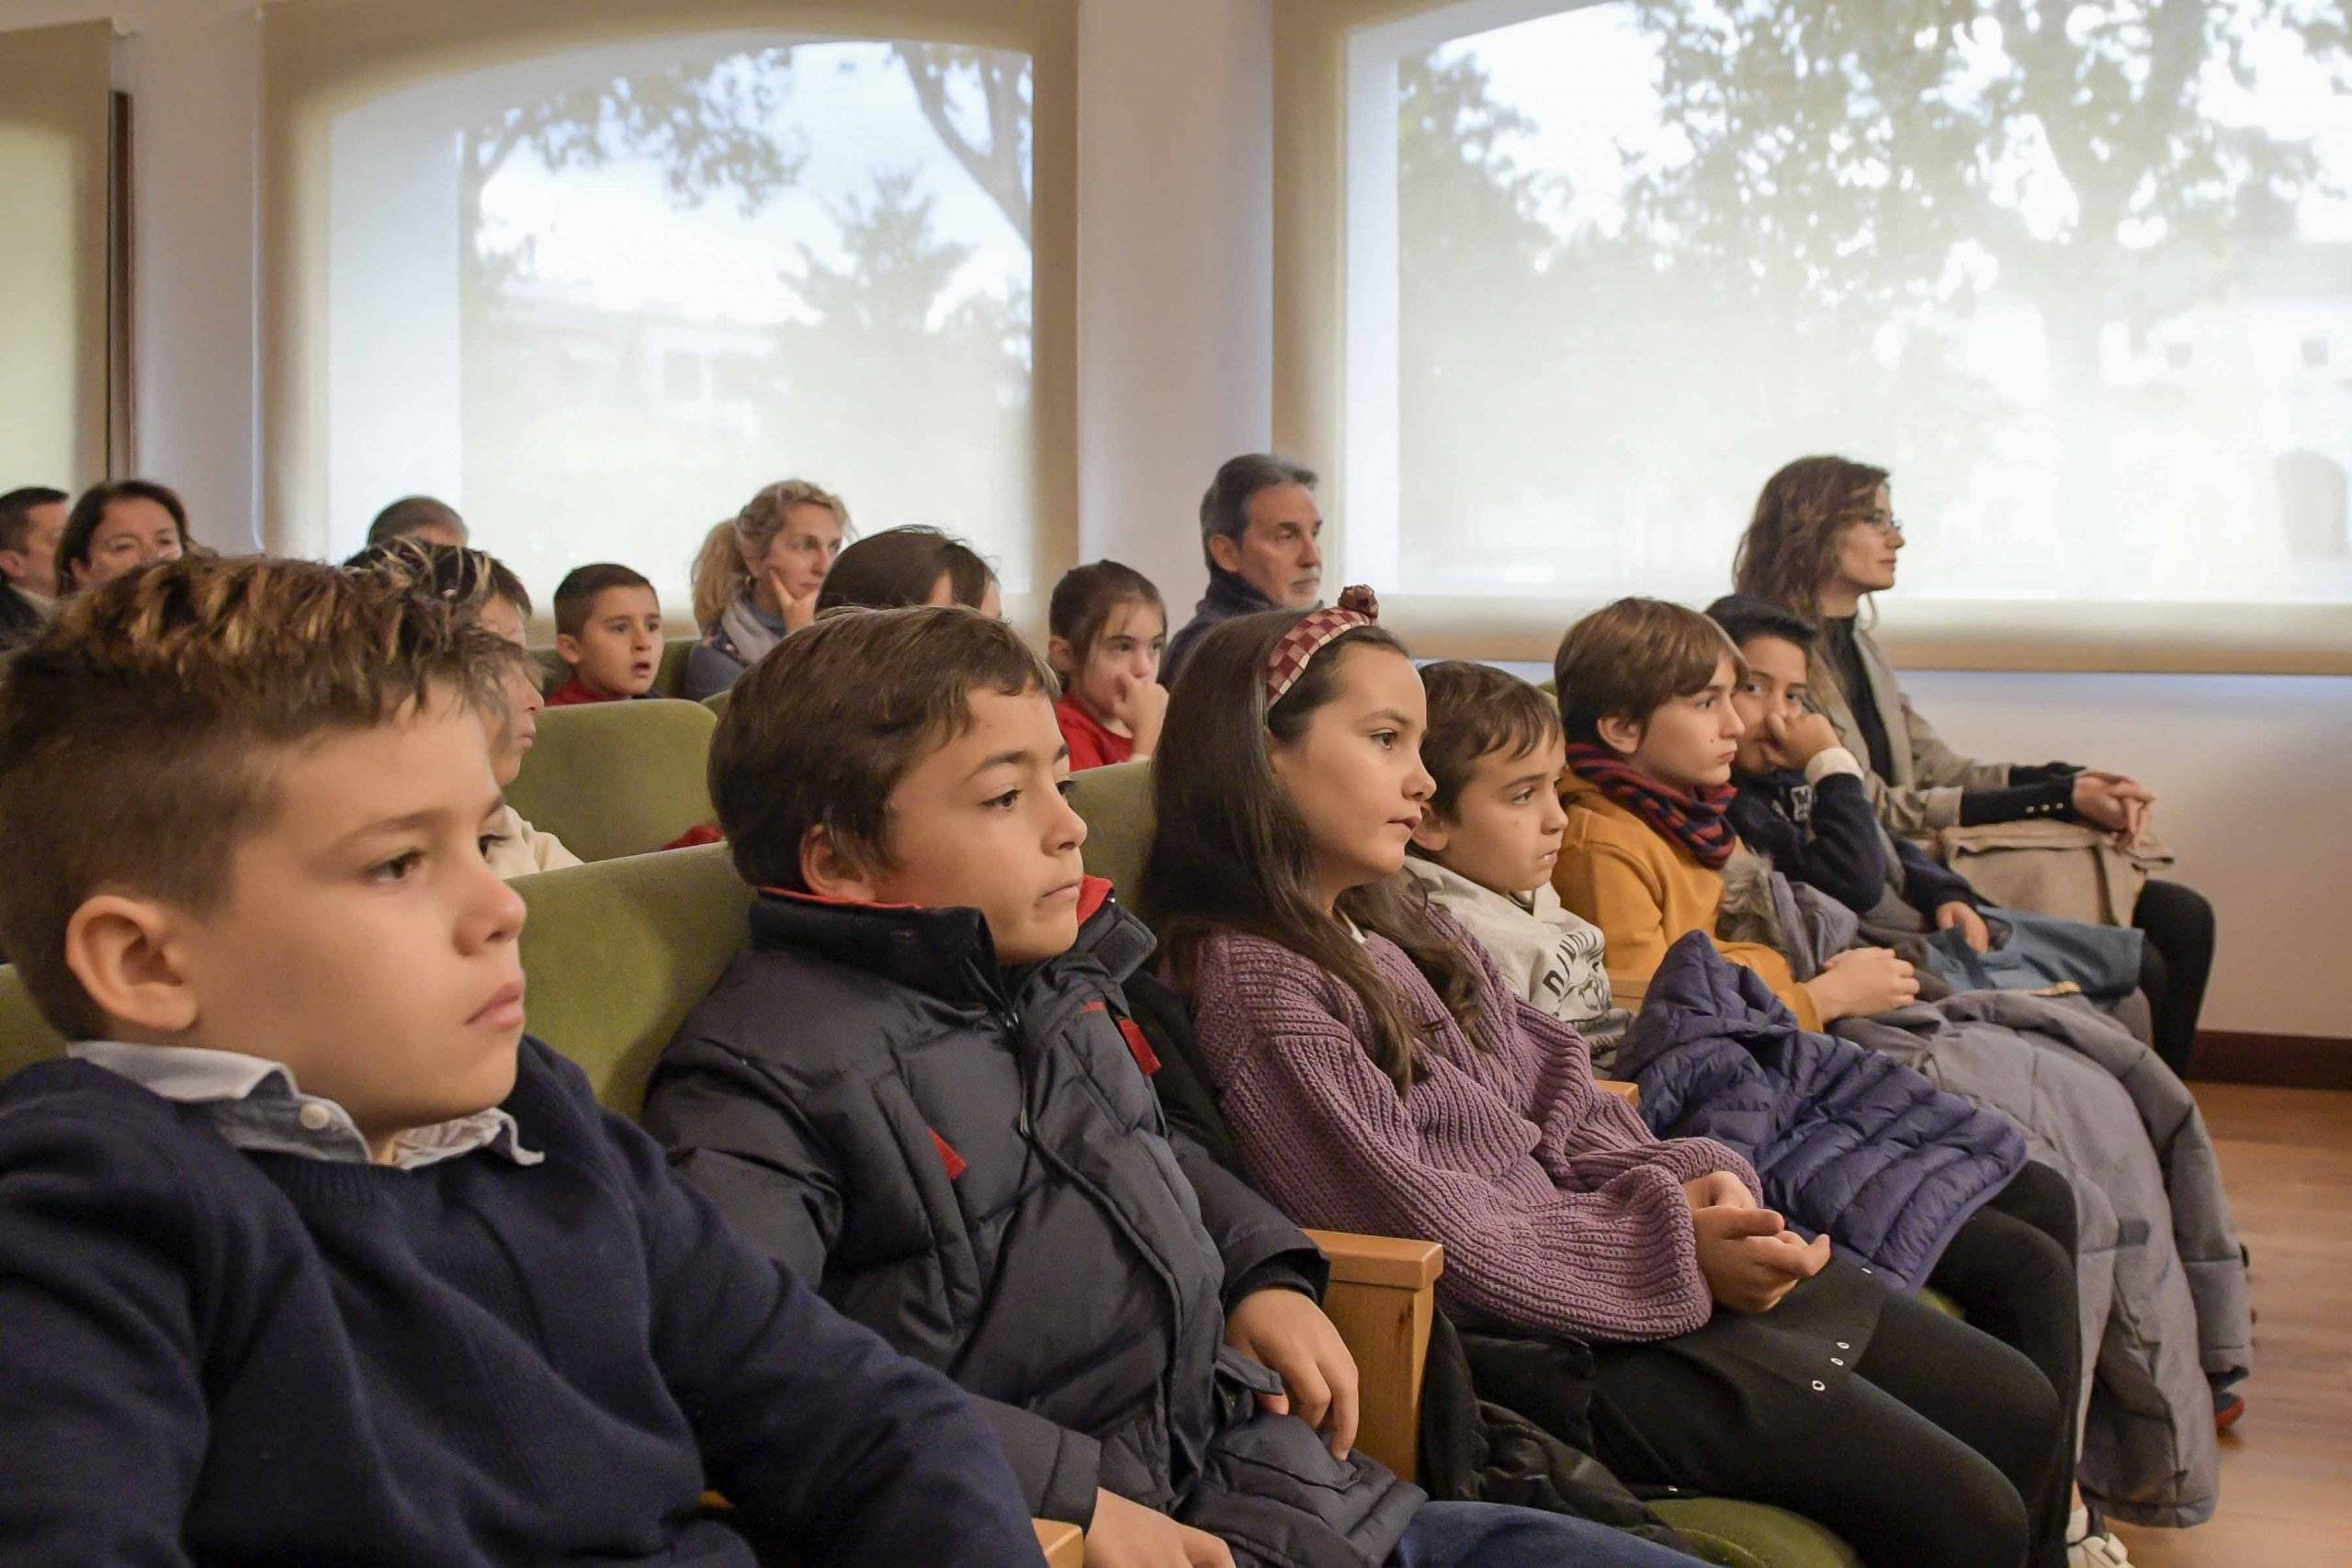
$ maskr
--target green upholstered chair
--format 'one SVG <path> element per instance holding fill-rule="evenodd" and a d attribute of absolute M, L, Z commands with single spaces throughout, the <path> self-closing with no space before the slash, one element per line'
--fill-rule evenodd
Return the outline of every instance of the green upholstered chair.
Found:
<path fill-rule="evenodd" d="M 707 757 L 717 720 L 703 705 L 674 699 L 648 699 L 551 708 L 538 716 L 537 739 L 506 798 L 536 829 L 554 834 L 582 860 L 596 861 L 655 851 L 695 827 L 715 820 L 707 782 Z"/>
<path fill-rule="evenodd" d="M 1071 775 L 1071 803 L 1088 825 L 1089 833 L 1081 851 L 1087 874 L 1110 881 L 1122 902 L 1133 908 L 1137 900 L 1139 880 L 1156 825 L 1152 763 L 1148 759 L 1080 771 Z"/>
<path fill-rule="evenodd" d="M 716 716 L 722 716 L 726 711 L 731 691 L 729 686 L 701 699 L 701 705 Z"/>
<path fill-rule="evenodd" d="M 0 1080 L 20 1068 L 63 1055 L 66 1042 L 54 1032 L 38 1010 L 14 965 L 0 966 Z"/>
<path fill-rule="evenodd" d="M 654 1063 L 687 1013 L 711 989 L 731 958 L 746 945 L 752 891 L 737 875 L 725 843 L 626 857 L 524 876 L 513 882 L 529 911 L 519 944 L 526 982 L 526 1027 L 582 1066 L 606 1107 L 634 1118 Z"/>

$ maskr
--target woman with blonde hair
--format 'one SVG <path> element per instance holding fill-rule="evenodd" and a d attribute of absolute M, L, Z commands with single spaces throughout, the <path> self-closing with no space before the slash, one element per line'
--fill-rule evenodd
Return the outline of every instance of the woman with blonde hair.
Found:
<path fill-rule="evenodd" d="M 696 558 L 692 573 L 693 609 L 704 640 L 689 653 L 683 684 L 684 695 L 698 701 L 728 687 L 782 637 L 812 619 L 820 592 L 852 527 L 842 499 L 811 482 L 793 478 L 761 488 L 737 515 L 712 527 Z"/>

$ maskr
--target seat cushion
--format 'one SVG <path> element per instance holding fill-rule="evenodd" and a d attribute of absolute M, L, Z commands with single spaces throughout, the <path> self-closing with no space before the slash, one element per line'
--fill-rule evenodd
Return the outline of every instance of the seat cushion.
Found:
<path fill-rule="evenodd" d="M 715 820 L 706 776 L 716 717 L 701 705 L 672 699 L 644 699 L 548 709 L 538 716 L 537 739 L 506 798 L 534 828 L 555 835 L 582 860 L 595 861 L 647 852 L 672 842 L 688 829 Z"/>
<path fill-rule="evenodd" d="M 1861 1560 L 1845 1542 L 1824 1528 L 1798 1515 L 1770 1506 L 1724 1498 L 1697 1497 L 1652 1500 L 1652 1506 L 1662 1518 L 1725 1568 L 1862 1568 Z"/>
<path fill-rule="evenodd" d="M 14 965 L 0 966 L 0 1080 L 22 1067 L 63 1055 L 66 1043 L 38 1010 Z"/>
<path fill-rule="evenodd" d="M 717 844 L 629 857 L 520 877 L 513 884 L 529 910 L 519 945 L 526 980 L 526 1016 L 530 1032 L 581 1066 L 606 1107 L 634 1119 L 653 1065 L 688 1011 L 711 989 L 732 957 L 748 943 L 748 913 L 753 896 L 734 871 L 728 845 Z"/>
<path fill-rule="evenodd" d="M 1077 772 L 1071 775 L 1071 802 L 1090 829 L 1082 854 L 1087 874 L 1109 880 L 1122 901 L 1134 906 L 1156 823 L 1152 764 L 1148 759 Z"/>

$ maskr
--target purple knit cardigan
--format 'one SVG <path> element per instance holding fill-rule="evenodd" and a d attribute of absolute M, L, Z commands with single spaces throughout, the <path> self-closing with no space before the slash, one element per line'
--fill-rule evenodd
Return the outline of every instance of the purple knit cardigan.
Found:
<path fill-rule="evenodd" d="M 1708 1322 L 1713 1304 L 1697 1259 L 1684 1182 L 1724 1168 L 1757 1190 L 1756 1174 L 1741 1155 L 1713 1139 L 1656 1140 L 1628 1104 L 1595 1086 L 1588 1049 L 1572 1029 L 1515 997 L 1475 939 L 1437 910 L 1432 913 L 1479 966 L 1485 1010 L 1467 1038 L 1408 955 L 1383 936 L 1368 936 L 1367 951 L 1416 1017 L 1443 1022 L 1425 1041 L 1419 1077 L 1402 1097 L 1364 1052 L 1370 1018 L 1351 991 L 1292 950 L 1256 937 L 1227 932 L 1210 939 L 1198 963 L 1194 1012 L 1197 1039 L 1252 1181 L 1299 1224 L 1440 1241 L 1446 1250 L 1440 1298 L 1523 1327 L 1609 1341 L 1650 1341 L 1690 1331 Z"/>

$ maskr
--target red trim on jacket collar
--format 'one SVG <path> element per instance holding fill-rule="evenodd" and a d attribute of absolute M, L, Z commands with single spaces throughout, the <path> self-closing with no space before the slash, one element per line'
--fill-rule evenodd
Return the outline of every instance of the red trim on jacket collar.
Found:
<path fill-rule="evenodd" d="M 1113 884 L 1106 879 L 1089 875 L 1082 878 L 1080 895 L 1077 911 L 1078 922 L 1082 925 L 1095 915 L 1110 898 L 1114 891 Z"/>

